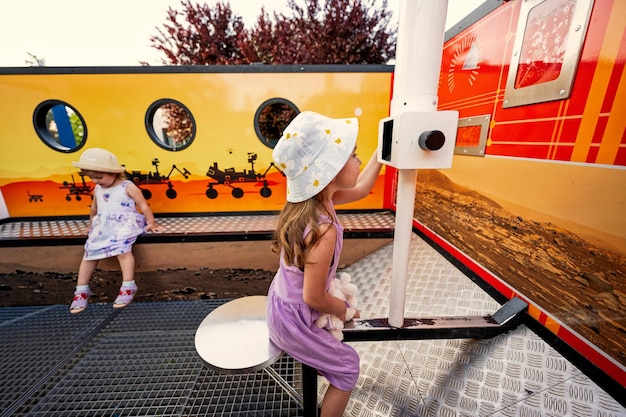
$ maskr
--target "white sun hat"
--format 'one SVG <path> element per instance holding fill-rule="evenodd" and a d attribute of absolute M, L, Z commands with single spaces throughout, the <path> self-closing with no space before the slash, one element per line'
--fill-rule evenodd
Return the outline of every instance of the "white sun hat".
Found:
<path fill-rule="evenodd" d="M 287 201 L 294 203 L 305 201 L 321 192 L 335 177 L 345 165 L 354 150 L 358 133 L 358 118 L 351 118 L 333 119 L 308 110 L 297 115 L 285 129 L 282 136 L 273 150 L 273 160 L 287 178 Z"/>
<path fill-rule="evenodd" d="M 78 162 L 71 162 L 74 166 L 83 170 L 110 173 L 120 173 L 125 171 L 125 167 L 119 165 L 117 157 L 112 153 L 104 149 L 98 148 L 92 148 L 84 151 L 81 156 Z"/>

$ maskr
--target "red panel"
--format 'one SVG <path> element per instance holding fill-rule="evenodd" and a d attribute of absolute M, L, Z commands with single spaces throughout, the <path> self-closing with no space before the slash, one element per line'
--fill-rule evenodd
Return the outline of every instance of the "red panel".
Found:
<path fill-rule="evenodd" d="M 559 138 L 558 139 L 558 143 L 566 143 L 575 144 L 577 136 L 578 131 L 580 126 L 581 121 L 580 117 L 575 119 L 567 119 L 563 121 L 563 127 Z"/>
<path fill-rule="evenodd" d="M 440 78 L 439 95 L 439 100 L 442 105 L 451 106 L 460 112 L 460 117 L 465 117 L 465 113 L 472 115 L 492 113 L 495 102 L 499 83 L 503 83 L 501 69 L 510 54 L 507 43 L 502 41 L 509 31 L 510 22 L 517 20 L 515 8 L 509 4 L 504 4 L 492 13 L 445 44 L 442 57 L 442 73 Z"/>
<path fill-rule="evenodd" d="M 624 147 L 620 147 L 616 156 L 614 164 L 622 166 L 626 166 L 626 148 Z M 622 144 L 624 144 L 624 137 L 622 140 Z"/>
<path fill-rule="evenodd" d="M 504 109 L 503 110 L 501 101 L 498 106 L 498 111 L 496 115 L 498 121 L 510 121 L 530 119 L 534 119 L 553 118 L 559 115 L 559 110 L 562 105 L 562 101 L 552 101 L 548 102 L 540 103 L 524 106 L 515 107 Z"/>
<path fill-rule="evenodd" d="M 608 117 L 604 116 L 600 116 L 597 121 L 596 127 L 593 135 L 592 142 L 593 143 L 598 144 L 602 143 L 603 137 L 606 127 L 608 121 Z"/>
<path fill-rule="evenodd" d="M 551 141 L 551 137 L 555 128 L 556 120 L 538 121 L 531 120 L 525 121 L 521 120 L 517 123 L 509 124 L 499 124 L 498 122 L 492 130 L 491 139 L 494 146 L 498 142 L 535 143 L 547 144 Z"/>
<path fill-rule="evenodd" d="M 593 163 L 596 161 L 599 150 L 599 147 L 597 146 L 593 147 L 591 147 L 588 152 L 586 160 L 587 163 Z"/>
<path fill-rule="evenodd" d="M 573 151 L 573 146 L 559 146 L 557 145 L 556 151 L 552 151 L 554 156 L 550 159 L 561 161 L 567 161 L 571 160 L 571 158 Z"/>
<path fill-rule="evenodd" d="M 569 161 L 588 98 L 599 56 L 604 41 L 612 3 L 607 1 L 600 3 L 596 2 L 590 18 L 589 26 L 581 53 L 581 58 L 575 74 L 570 97 L 566 99 L 502 109 L 502 103 L 508 70 L 521 2 L 507 2 L 477 23 L 446 43 L 443 52 L 439 92 L 440 108 L 458 110 L 461 118 L 490 113 L 495 126 L 488 134 L 490 144 L 485 150 L 486 155 L 538 158 Z M 611 112 L 626 59 L 626 36 L 621 41 L 620 50 L 601 111 L 605 115 Z M 536 66 L 523 83 L 534 84 L 551 77 L 551 72 L 540 71 Z M 592 140 L 592 144 L 600 144 L 606 128 L 607 117 L 602 116 L 598 121 Z M 592 147 L 586 161 L 594 164 L 598 150 Z M 624 165 L 621 147 L 615 165 Z M 525 48 L 524 52 L 530 54 L 531 49 Z M 557 38 L 546 41 L 558 42 Z M 548 48 L 556 51 L 563 48 Z M 557 9 L 549 13 L 560 13 Z"/>
<path fill-rule="evenodd" d="M 609 86 L 606 92 L 605 100 L 604 101 L 601 110 L 602 113 L 607 113 L 611 111 L 615 98 L 621 77 L 624 70 L 624 66 L 623 61 L 621 64 L 617 63 L 614 67 L 612 73 L 609 83 Z M 626 34 L 622 43 L 622 50 L 626 50 L 625 42 L 626 44 Z"/>
<path fill-rule="evenodd" d="M 582 61 L 579 64 L 572 88 L 571 94 L 568 105 L 568 115 L 582 115 L 586 104 L 589 91 L 593 78 L 593 75 L 596 68 L 596 62 Z M 583 49 L 583 55 L 585 50 Z"/>
<path fill-rule="evenodd" d="M 495 155 L 540 159 L 547 159 L 548 151 L 548 145 L 493 145 L 490 148 L 490 154 Z"/>

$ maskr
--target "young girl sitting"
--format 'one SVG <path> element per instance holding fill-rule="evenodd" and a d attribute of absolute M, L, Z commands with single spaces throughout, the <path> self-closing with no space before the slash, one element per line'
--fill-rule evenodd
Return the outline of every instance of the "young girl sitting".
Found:
<path fill-rule="evenodd" d="M 81 169 L 91 180 L 95 184 L 93 201 L 90 208 L 90 227 L 85 247 L 84 256 L 79 268 L 76 290 L 70 308 L 70 313 L 79 313 L 86 309 L 91 294 L 89 282 L 99 260 L 115 256 L 120 264 L 123 280 L 119 293 L 113 305 L 116 308 L 122 308 L 131 303 L 138 288 L 134 280 L 135 260 L 132 251 L 132 246 L 136 240 L 137 236 L 147 231 L 159 231 L 154 216 L 141 191 L 134 183 L 125 179 L 124 174 L 125 168 L 119 165 L 115 155 L 105 149 L 93 148 L 84 151 L 78 162 L 71 162 L 74 166 Z"/>
<path fill-rule="evenodd" d="M 313 112 L 302 112 L 288 125 L 273 152 L 273 159 L 287 178 L 287 201 L 278 219 L 273 250 L 280 254 L 280 265 L 268 293 L 267 319 L 271 341 L 295 359 L 315 369 L 331 383 L 322 402 L 321 417 L 342 416 L 359 375 L 359 356 L 352 347 L 339 341 L 326 330 L 315 325 L 315 320 L 323 313 L 333 314 L 345 321 L 347 303 L 328 294 L 329 285 L 335 276 L 343 244 L 343 228 L 338 222 L 334 206 L 358 200 L 368 195 L 378 177 L 381 167 L 374 154 L 363 171 L 359 173 L 361 162 L 356 154 L 357 118 L 332 119 Z"/>

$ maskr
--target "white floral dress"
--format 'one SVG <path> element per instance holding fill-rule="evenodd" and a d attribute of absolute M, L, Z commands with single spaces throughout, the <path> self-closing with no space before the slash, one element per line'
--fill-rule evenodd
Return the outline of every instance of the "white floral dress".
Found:
<path fill-rule="evenodd" d="M 93 218 L 87 241 L 85 245 L 84 260 L 97 260 L 116 256 L 130 251 L 137 237 L 145 232 L 147 224 L 144 215 L 137 211 L 134 200 L 126 193 L 126 188 L 131 181 L 125 180 L 118 185 L 106 188 L 96 184 L 94 191 L 98 212 Z"/>

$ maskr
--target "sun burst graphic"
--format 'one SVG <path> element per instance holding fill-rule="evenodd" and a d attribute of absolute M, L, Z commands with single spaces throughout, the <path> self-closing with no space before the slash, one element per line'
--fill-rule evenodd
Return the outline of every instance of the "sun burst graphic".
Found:
<path fill-rule="evenodd" d="M 449 66 L 448 75 L 448 87 L 450 94 L 454 91 L 457 85 L 461 88 L 469 87 L 473 86 L 478 74 L 480 57 L 479 45 L 474 36 L 468 36 L 458 45 Z"/>

